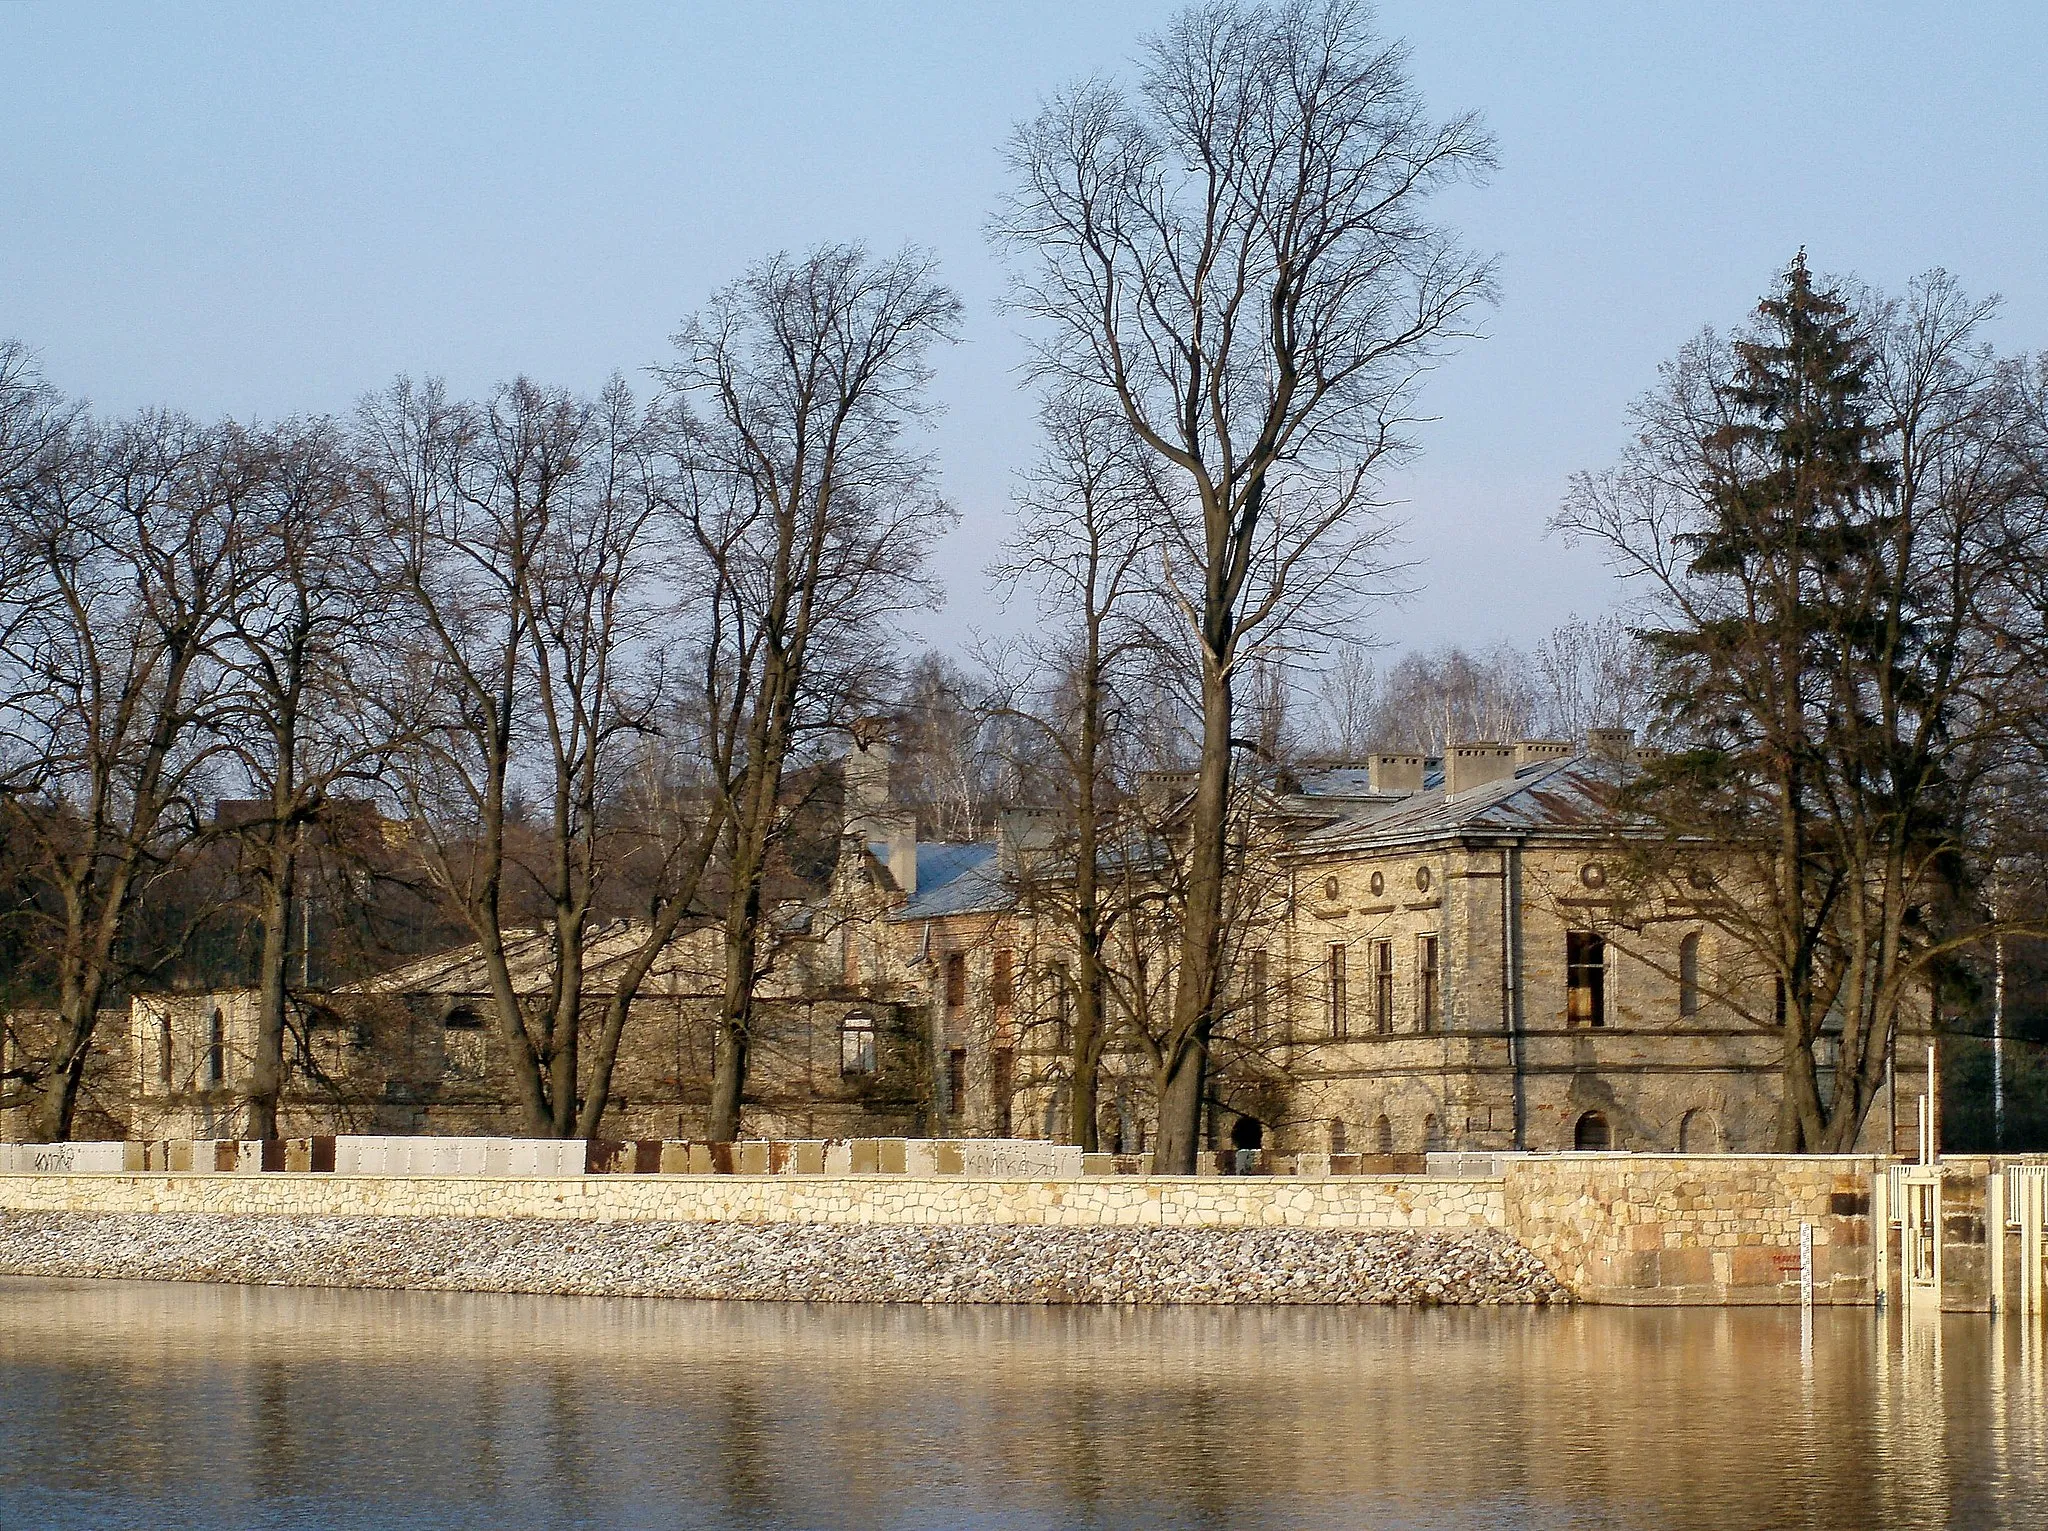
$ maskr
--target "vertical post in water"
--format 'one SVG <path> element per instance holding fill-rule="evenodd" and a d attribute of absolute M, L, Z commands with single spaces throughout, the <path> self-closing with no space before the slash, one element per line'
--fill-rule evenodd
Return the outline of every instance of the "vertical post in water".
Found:
<path fill-rule="evenodd" d="M 1874 1303 L 1880 1311 L 1888 1306 L 1891 1293 L 1890 1259 L 1891 1207 L 1891 1173 L 1888 1165 L 1880 1162 L 1873 1170 L 1872 1196 Z"/>
<path fill-rule="evenodd" d="M 2004 1146 L 2004 1118 L 2005 1112 L 2003 1056 L 2006 966 L 2004 937 L 2002 931 L 1994 937 L 1994 984 L 1992 1026 L 1993 1151 L 2002 1151 Z"/>
<path fill-rule="evenodd" d="M 2006 1307 L 2005 1257 L 2006 1205 L 2005 1191 L 2006 1177 L 2003 1168 L 1993 1168 L 1989 1176 L 1986 1189 L 1987 1227 L 1987 1251 L 1989 1267 L 1990 1310 L 1994 1315 L 2002 1313 Z"/>
<path fill-rule="evenodd" d="M 1810 1310 L 1815 1301 L 1813 1224 L 1803 1221 L 1800 1226 L 1800 1296 L 1802 1307 Z"/>

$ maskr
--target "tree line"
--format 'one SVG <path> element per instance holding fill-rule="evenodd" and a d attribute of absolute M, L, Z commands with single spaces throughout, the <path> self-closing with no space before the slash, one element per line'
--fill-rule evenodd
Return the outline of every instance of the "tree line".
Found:
<path fill-rule="evenodd" d="M 68 1134 L 97 1017 L 122 992 L 203 963 L 233 923 L 262 998 L 246 1130 L 273 1136 L 318 899 L 326 943 L 475 944 L 526 1132 L 595 1135 L 635 992 L 680 929 L 715 929 L 721 955 L 710 1132 L 736 1137 L 775 902 L 805 884 L 794 838 L 820 762 L 876 713 L 894 718 L 907 796 L 932 836 L 964 839 L 1022 805 L 1066 866 L 1055 904 L 1072 946 L 1071 1137 L 1094 1147 L 1094 1084 L 1105 1048 L 1136 1047 L 1152 1067 L 1161 1168 L 1191 1169 L 1220 1028 L 1242 996 L 1233 976 L 1257 793 L 1313 759 L 1441 750 L 1448 741 L 1639 725 L 1656 748 L 1617 808 L 1639 823 L 1639 896 L 1697 883 L 1703 837 L 1743 857 L 1712 917 L 1778 975 L 1788 1094 L 1781 1144 L 1815 1150 L 1852 1141 L 1916 994 L 1958 995 L 1986 942 L 2039 934 L 2040 657 L 2048 591 L 2048 364 L 1993 355 L 1981 338 L 1991 311 L 1938 272 L 1895 298 L 1790 267 L 1746 329 L 1689 344 L 1637 408 L 1621 462 L 1575 479 L 1555 525 L 1612 556 L 1631 598 L 1620 617 L 1569 621 L 1536 646 L 1375 657 L 1368 618 L 1404 593 L 1387 477 L 1412 456 L 1421 383 L 1495 302 L 1495 268 L 1431 212 L 1440 191 L 1487 176 L 1494 145 L 1476 116 L 1434 116 L 1361 5 L 1227 2 L 1189 9 L 1144 43 L 1134 69 L 1060 90 L 1014 132 L 990 234 L 1011 275 L 1004 308 L 1027 338 L 1040 445 L 994 573 L 1037 620 L 956 660 L 905 651 L 894 618 L 940 598 L 925 555 L 952 518 L 926 444 L 934 349 L 954 337 L 962 308 L 925 254 L 833 245 L 762 260 L 683 321 L 643 393 L 617 378 L 593 398 L 520 378 L 477 400 L 402 378 L 341 419 L 205 424 L 165 410 L 104 419 L 49 385 L 22 344 L 0 349 L 0 792 L 13 998 L 49 1019 L 9 1045 L 0 1104 L 26 1104 L 38 1136 Z M 594 934 L 625 917 L 635 945 L 595 1014 L 582 977 Z M 550 954 L 545 995 L 517 992 L 509 947 L 538 928 Z M 1170 829 L 1147 781 L 1177 771 Z"/>

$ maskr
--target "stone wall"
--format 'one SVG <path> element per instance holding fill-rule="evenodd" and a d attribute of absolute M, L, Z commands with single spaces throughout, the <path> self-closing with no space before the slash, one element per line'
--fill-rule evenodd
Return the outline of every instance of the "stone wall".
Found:
<path fill-rule="evenodd" d="M 1646 1304 L 1769 1304 L 1801 1301 L 1801 1225 L 1812 1228 L 1815 1301 L 1822 1303 L 1869 1303 L 1875 1295 L 1871 1193 L 1878 1160 L 1860 1157 L 1615 1155 L 1504 1160 L 1505 1230 L 1539 1254 L 1583 1301 Z"/>
<path fill-rule="evenodd" d="M 1331 1232 L 1498 1232 L 1535 1255 L 1582 1301 L 1625 1304 L 1792 1304 L 1801 1301 L 1801 1230 L 1810 1228 L 1815 1301 L 1824 1304 L 1868 1304 L 1880 1292 L 1879 1248 L 1888 1248 L 1889 1291 L 1900 1292 L 1898 1231 L 1876 1226 L 1873 1186 L 1890 1161 L 1867 1157 L 1614 1155 L 1500 1157 L 1497 1175 L 1159 1177 L 1139 1174 L 1024 1178 L 955 1173 L 752 1173 L 710 1174 L 595 1174 L 554 1177 L 407 1174 L 102 1172 L 0 1174 L 0 1219 L 10 1214 L 215 1215 L 320 1219 L 437 1218 L 696 1224 L 1321 1230 Z M 2017 1286 L 2017 1241 L 1989 1211 L 1985 1192 L 1993 1161 L 1955 1160 L 1943 1166 L 1943 1307 L 1976 1310 L 1989 1302 L 1994 1269 L 2009 1295 Z"/>
<path fill-rule="evenodd" d="M 1037 1181 L 915 1176 L 587 1176 L 541 1179 L 303 1174 L 207 1175 L 205 1174 L 0 1175 L 0 1211 L 153 1214 L 197 1213 L 321 1217 L 478 1217 L 564 1219 L 604 1222 L 722 1222 L 856 1224 L 1037 1224 L 1071 1226 L 1256 1227 L 1372 1230 L 1502 1228 L 1506 1220 L 1501 1181 L 1440 1178 L 1295 1180 L 1290 1179 L 1121 1177 Z"/>

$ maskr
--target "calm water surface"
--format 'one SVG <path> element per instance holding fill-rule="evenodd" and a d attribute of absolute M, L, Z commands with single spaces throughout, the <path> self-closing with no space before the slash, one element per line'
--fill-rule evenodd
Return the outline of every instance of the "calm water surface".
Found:
<path fill-rule="evenodd" d="M 800 1307 L 0 1280 L 0 1527 L 1452 1527 L 1459 1528 L 2048 1526 L 2048 1357 L 2040 1332 L 1965 1316 L 1902 1329 L 1861 1312 L 1699 1311 L 1118 1311 Z"/>

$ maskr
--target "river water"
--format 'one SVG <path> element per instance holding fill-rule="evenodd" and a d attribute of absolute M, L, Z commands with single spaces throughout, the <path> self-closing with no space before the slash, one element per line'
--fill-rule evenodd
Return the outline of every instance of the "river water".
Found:
<path fill-rule="evenodd" d="M 1861 1311 L 1736 1310 L 1118 1310 L 797 1306 L 0 1280 L 0 1527 L 746 1527 L 1670 1528 L 2048 1526 L 2048 1351 L 2040 1329 L 1964 1316 L 1902 1326 Z"/>

